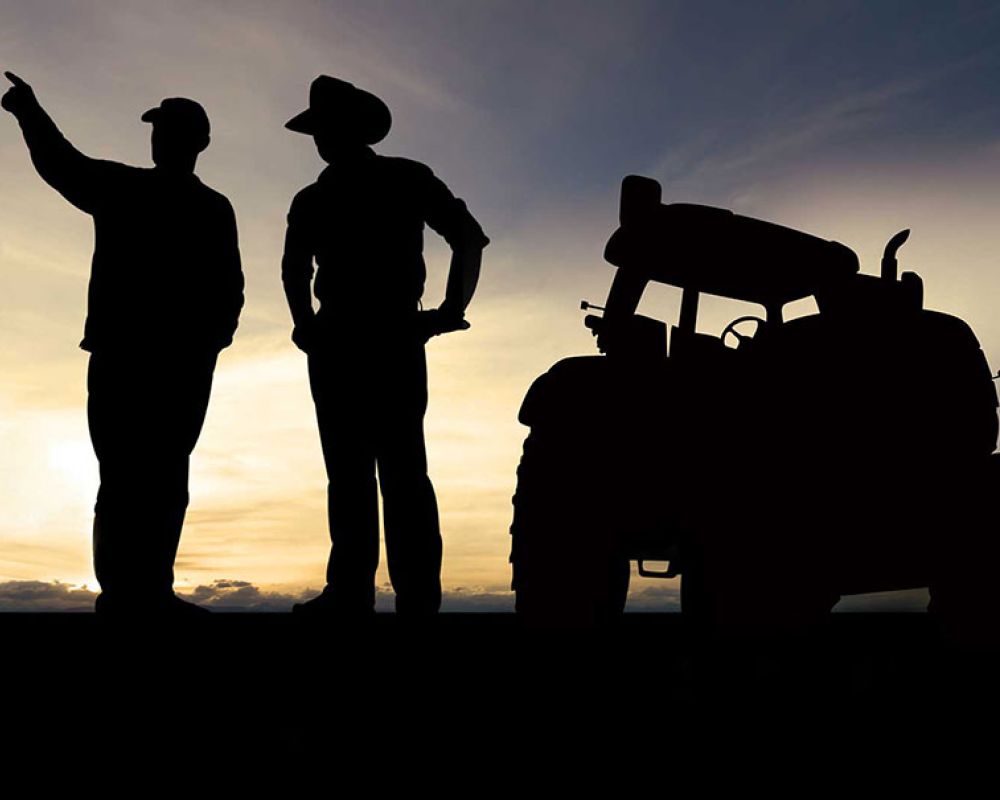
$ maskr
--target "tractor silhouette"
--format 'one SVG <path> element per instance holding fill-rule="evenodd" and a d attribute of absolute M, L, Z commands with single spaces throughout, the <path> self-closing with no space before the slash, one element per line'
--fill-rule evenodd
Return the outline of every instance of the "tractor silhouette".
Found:
<path fill-rule="evenodd" d="M 605 257 L 617 269 L 605 306 L 584 319 L 603 355 L 562 359 L 532 384 L 518 416 L 528 428 L 513 503 L 511 562 L 517 614 L 542 626 L 592 625 L 615 619 L 624 610 L 632 560 L 643 577 L 680 577 L 681 614 L 709 629 L 805 625 L 824 618 L 842 595 L 930 587 L 930 610 L 954 625 L 992 626 L 997 603 L 992 574 L 998 550 L 987 510 L 996 480 L 997 394 L 984 354 L 968 324 L 953 316 L 923 308 L 923 281 L 912 271 L 897 277 L 897 251 L 910 233 L 904 230 L 888 241 L 878 276 L 861 274 L 856 253 L 841 244 L 717 208 L 686 204 L 662 204 L 659 183 L 633 175 L 622 181 L 619 228 L 606 244 Z M 695 330 L 701 293 L 757 304 L 763 315 L 734 319 L 719 336 Z M 667 338 L 667 324 L 635 312 L 650 280 L 682 289 L 679 319 Z M 819 312 L 783 321 L 784 306 L 812 296 Z"/>

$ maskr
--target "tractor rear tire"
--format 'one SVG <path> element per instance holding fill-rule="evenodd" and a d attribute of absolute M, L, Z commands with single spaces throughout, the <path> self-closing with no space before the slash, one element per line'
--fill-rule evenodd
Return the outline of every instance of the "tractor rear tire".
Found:
<path fill-rule="evenodd" d="M 605 626 L 620 618 L 625 606 L 629 583 L 630 565 L 618 546 L 610 503 L 604 503 L 585 473 L 586 463 L 580 459 L 572 440 L 556 436 L 544 438 L 533 432 L 527 438 L 518 472 L 517 488 L 513 499 L 514 513 L 511 529 L 512 543 L 511 559 L 516 613 L 530 627 L 552 629 L 585 629 Z"/>

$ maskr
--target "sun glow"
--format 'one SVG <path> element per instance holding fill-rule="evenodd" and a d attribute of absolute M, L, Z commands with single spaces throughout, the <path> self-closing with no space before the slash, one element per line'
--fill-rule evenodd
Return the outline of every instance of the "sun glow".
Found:
<path fill-rule="evenodd" d="M 97 463 L 89 441 L 76 438 L 66 438 L 50 443 L 48 449 L 48 464 L 63 486 L 84 502 L 92 502 L 93 488 L 96 484 L 98 471 Z"/>

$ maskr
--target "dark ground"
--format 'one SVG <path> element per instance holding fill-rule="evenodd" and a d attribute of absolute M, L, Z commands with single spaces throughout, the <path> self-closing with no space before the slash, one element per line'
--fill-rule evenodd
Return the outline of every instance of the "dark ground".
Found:
<path fill-rule="evenodd" d="M 615 630 L 598 633 L 541 633 L 522 630 L 513 614 L 444 614 L 428 629 L 406 628 L 394 615 L 379 615 L 366 630 L 303 623 L 287 614 L 217 614 L 201 623 L 155 627 L 108 623 L 90 614 L 7 614 L 0 617 L 4 643 L 2 745 L 9 764 L 40 755 L 78 756 L 85 762 L 162 760 L 236 765 L 241 775 L 278 764 L 340 764 L 348 770 L 363 756 L 382 753 L 387 765 L 409 764 L 409 778 L 456 763 L 518 769 L 528 765 L 578 780 L 590 768 L 636 769 L 636 779 L 671 782 L 677 773 L 704 759 L 726 762 L 737 752 L 759 765 L 787 761 L 795 753 L 827 754 L 851 761 L 898 752 L 915 765 L 929 754 L 993 763 L 1000 699 L 1000 655 L 994 651 L 958 647 L 943 641 L 924 614 L 833 614 L 827 626 L 807 636 L 774 638 L 753 642 L 708 642 L 692 637 L 677 614 L 631 614 Z"/>

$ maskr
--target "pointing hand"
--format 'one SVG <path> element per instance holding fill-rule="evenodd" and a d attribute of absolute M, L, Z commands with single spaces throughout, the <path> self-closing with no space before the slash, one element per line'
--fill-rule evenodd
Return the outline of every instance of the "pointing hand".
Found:
<path fill-rule="evenodd" d="M 4 75 L 12 85 L 0 99 L 0 106 L 16 116 L 26 108 L 37 103 L 32 87 L 13 72 L 5 71 Z"/>

